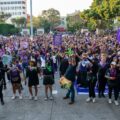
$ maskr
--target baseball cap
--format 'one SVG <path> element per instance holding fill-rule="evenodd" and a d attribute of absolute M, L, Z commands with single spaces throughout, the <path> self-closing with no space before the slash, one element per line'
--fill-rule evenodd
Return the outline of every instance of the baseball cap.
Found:
<path fill-rule="evenodd" d="M 116 62 L 111 62 L 111 65 L 116 65 Z"/>

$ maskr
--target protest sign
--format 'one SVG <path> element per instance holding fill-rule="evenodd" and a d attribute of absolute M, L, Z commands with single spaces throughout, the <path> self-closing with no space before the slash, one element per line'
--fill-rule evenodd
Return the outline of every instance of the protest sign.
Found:
<path fill-rule="evenodd" d="M 4 65 L 9 65 L 10 64 L 12 60 L 12 56 L 8 55 L 3 55 L 2 57 L 2 61 Z"/>
<path fill-rule="evenodd" d="M 53 35 L 53 45 L 56 46 L 61 46 L 62 44 L 62 35 L 60 34 L 57 34 Z"/>
<path fill-rule="evenodd" d="M 117 32 L 117 40 L 120 45 L 120 27 Z"/>

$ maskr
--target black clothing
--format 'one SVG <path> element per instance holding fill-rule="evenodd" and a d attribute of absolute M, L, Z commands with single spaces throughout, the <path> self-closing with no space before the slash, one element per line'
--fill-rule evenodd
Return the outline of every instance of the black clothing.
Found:
<path fill-rule="evenodd" d="M 2 89 L 3 91 L 3 80 L 2 75 L 2 71 L 0 69 L 0 98 L 1 104 L 4 103 Z"/>
<path fill-rule="evenodd" d="M 75 100 L 75 93 L 74 84 L 76 73 L 76 66 L 70 65 L 69 65 L 64 76 L 66 77 L 64 78 L 66 78 L 72 82 L 72 84 L 66 95 L 66 97 L 69 97 L 71 93 L 71 102 L 74 102 Z"/>
<path fill-rule="evenodd" d="M 6 86 L 6 82 L 5 77 L 6 68 L 4 66 L 2 61 L 0 61 L 0 69 L 2 73 L 2 76 L 1 76 L 3 80 L 3 85 Z"/>
<path fill-rule="evenodd" d="M 37 67 L 29 67 L 27 70 L 26 76 L 28 77 L 28 85 L 29 87 L 34 86 L 40 85 L 39 84 L 39 80 L 38 76 L 39 70 Z"/>
<path fill-rule="evenodd" d="M 66 78 L 72 82 L 73 83 L 74 83 L 76 74 L 76 66 L 70 65 L 69 65 L 66 71 L 64 77 L 65 75 L 65 79 Z"/>
<path fill-rule="evenodd" d="M 117 74 L 118 76 L 117 69 L 109 69 L 106 71 L 106 75 L 105 76 L 109 77 L 113 77 L 116 79 L 112 80 L 108 78 L 107 82 L 108 82 L 109 98 L 110 100 L 112 96 L 112 92 L 114 89 L 114 96 L 116 101 L 118 98 L 119 90 L 118 92 L 119 89 L 118 84 L 119 86 L 118 81 L 118 79 Z"/>
<path fill-rule="evenodd" d="M 69 59 L 64 59 L 61 61 L 60 68 L 60 76 L 63 76 L 65 73 L 69 65 L 68 60 Z"/>
<path fill-rule="evenodd" d="M 96 94 L 95 96 L 95 88 L 97 80 L 98 64 L 96 59 L 90 60 L 89 58 L 88 60 L 92 63 L 92 67 L 88 69 L 90 70 L 88 71 L 92 71 L 90 72 L 92 73 L 88 74 L 89 81 L 88 83 L 89 91 L 89 97 L 91 97 L 95 98 Z"/>
<path fill-rule="evenodd" d="M 43 80 L 43 84 L 46 85 L 53 85 L 54 83 L 54 72 L 53 67 L 50 62 L 50 65 L 46 66 L 43 70 L 44 79 Z"/>
<path fill-rule="evenodd" d="M 119 93 L 118 88 L 119 87 L 113 86 L 108 86 L 109 94 L 109 98 L 110 100 L 112 96 L 112 92 L 114 89 L 114 95 L 116 101 L 118 98 Z"/>
<path fill-rule="evenodd" d="M 91 97 L 95 98 L 96 97 L 95 93 L 95 89 L 97 78 L 97 76 L 92 76 L 90 80 L 88 81 L 89 93 L 89 97 Z"/>
<path fill-rule="evenodd" d="M 104 66 L 103 66 L 99 64 L 98 75 L 98 88 L 99 96 L 102 97 L 100 96 L 104 95 L 106 85 L 107 81 L 107 79 L 105 77 L 106 70 L 107 70 L 109 66 L 110 65 L 106 63 Z"/>

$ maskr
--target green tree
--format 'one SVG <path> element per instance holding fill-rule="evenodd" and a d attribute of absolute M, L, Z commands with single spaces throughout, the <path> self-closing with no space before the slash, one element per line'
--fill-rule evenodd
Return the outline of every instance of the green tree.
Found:
<path fill-rule="evenodd" d="M 33 27 L 36 29 L 40 27 L 41 23 L 41 17 L 40 16 L 36 17 L 33 16 Z M 27 23 L 27 27 L 30 27 L 30 20 L 28 20 Z"/>
<path fill-rule="evenodd" d="M 52 8 L 51 9 L 45 10 L 42 11 L 42 15 L 41 16 L 44 24 L 44 22 L 45 22 L 49 23 L 47 25 L 49 24 L 50 25 L 50 29 L 53 30 L 54 28 L 55 27 L 59 25 L 60 23 L 60 12 L 59 11 Z"/>
<path fill-rule="evenodd" d="M 75 32 L 79 30 L 83 27 L 83 21 L 80 17 L 80 12 L 78 11 L 70 15 L 68 15 L 66 21 L 67 19 L 67 27 L 68 31 Z"/>
<path fill-rule="evenodd" d="M 17 27 L 16 29 L 14 25 L 2 23 L 1 25 L 0 23 L 0 34 L 5 35 L 10 35 L 15 34 L 13 35 L 18 34 L 19 30 Z"/>
<path fill-rule="evenodd" d="M 12 16 L 10 14 L 6 14 L 3 12 L 1 12 L 0 15 L 0 23 L 3 23 L 10 17 Z"/>
<path fill-rule="evenodd" d="M 51 29 L 51 25 L 49 21 L 43 18 L 41 18 L 41 22 L 40 26 L 43 28 L 44 28 L 45 33 L 49 33 Z"/>
<path fill-rule="evenodd" d="M 86 25 L 90 27 L 93 27 L 92 23 L 94 23 L 94 26 L 98 27 L 96 28 L 105 29 L 112 29 L 114 19 L 118 16 L 120 16 L 120 0 L 94 0 L 90 8 L 91 9 L 85 10 L 81 13 L 81 18 L 84 19 L 85 23 L 84 25 L 86 26 Z"/>
<path fill-rule="evenodd" d="M 26 18 L 24 17 L 19 17 L 17 18 L 10 19 L 12 20 L 10 21 L 18 27 L 21 28 L 26 26 Z"/>

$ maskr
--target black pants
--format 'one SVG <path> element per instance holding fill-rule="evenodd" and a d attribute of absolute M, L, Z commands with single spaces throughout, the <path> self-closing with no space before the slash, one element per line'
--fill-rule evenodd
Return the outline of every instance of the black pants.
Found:
<path fill-rule="evenodd" d="M 112 96 L 112 92 L 114 89 L 114 96 L 116 101 L 118 98 L 119 93 L 118 86 L 109 86 L 111 85 L 108 86 L 109 92 L 109 98 L 110 100 Z"/>
<path fill-rule="evenodd" d="M 103 95 L 104 94 L 107 81 L 108 80 L 104 77 L 100 76 L 98 78 L 98 89 L 99 95 Z"/>
<path fill-rule="evenodd" d="M 97 79 L 96 75 L 93 79 L 93 76 L 91 80 L 90 79 L 88 83 L 89 91 L 89 97 L 95 98 L 96 97 L 95 92 L 95 88 Z"/>
<path fill-rule="evenodd" d="M 4 72 L 2 77 L 3 79 L 3 85 L 6 86 L 5 74 Z"/>
<path fill-rule="evenodd" d="M 0 87 L 0 99 L 2 103 L 3 101 L 3 95 L 2 91 L 3 87 L 1 85 Z"/>

